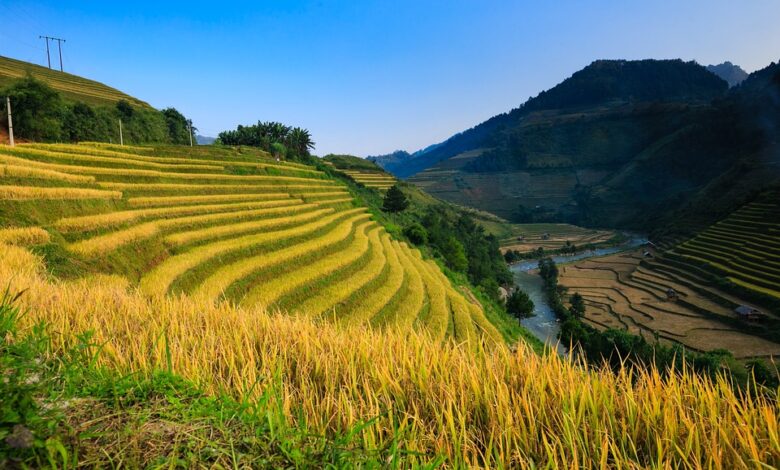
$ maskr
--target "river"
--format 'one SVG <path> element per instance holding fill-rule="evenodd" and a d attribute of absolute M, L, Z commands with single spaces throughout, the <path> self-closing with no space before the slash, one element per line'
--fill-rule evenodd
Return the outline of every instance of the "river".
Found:
<path fill-rule="evenodd" d="M 544 343 L 551 346 L 556 345 L 559 354 L 565 354 L 567 349 L 557 341 L 560 328 L 556 316 L 546 299 L 541 278 L 538 274 L 529 272 L 538 269 L 538 259 L 533 259 L 520 262 L 510 266 L 516 285 L 528 294 L 534 304 L 534 316 L 521 320 L 521 324 Z M 616 246 L 594 249 L 571 255 L 558 255 L 552 257 L 556 264 L 564 264 L 579 260 L 611 254 L 631 249 L 644 244 L 648 241 L 646 237 L 634 234 L 627 234 L 630 238 L 625 242 Z"/>

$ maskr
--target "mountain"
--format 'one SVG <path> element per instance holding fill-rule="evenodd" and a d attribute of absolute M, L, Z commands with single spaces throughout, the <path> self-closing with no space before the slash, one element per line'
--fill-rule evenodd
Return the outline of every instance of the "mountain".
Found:
<path fill-rule="evenodd" d="M 394 172 L 397 176 L 405 178 L 431 167 L 435 164 L 464 152 L 493 147 L 496 133 L 517 125 L 519 120 L 533 113 L 539 114 L 543 111 L 588 109 L 599 105 L 608 106 L 631 102 L 697 102 L 709 100 L 723 93 L 728 85 L 694 62 L 684 62 L 680 60 L 648 60 L 636 61 L 614 60 L 600 60 L 594 62 L 553 88 L 542 92 L 519 107 L 490 119 L 445 141 L 417 154 Z"/>
<path fill-rule="evenodd" d="M 198 134 L 196 134 L 196 140 L 198 145 L 210 145 L 214 143 L 216 139 L 217 138 L 205 136 Z"/>
<path fill-rule="evenodd" d="M 403 177 L 408 176 L 407 172 L 411 161 L 437 148 L 443 144 L 434 144 L 411 154 L 402 150 L 397 150 L 389 154 L 374 156 L 367 156 L 366 159 L 374 162 L 386 170 Z"/>
<path fill-rule="evenodd" d="M 740 67 L 731 63 L 729 60 L 725 62 L 717 65 L 709 65 L 705 68 L 727 82 L 731 88 L 739 84 L 748 77 L 748 73 L 746 72 Z"/>
<path fill-rule="evenodd" d="M 393 172 L 404 167 L 409 160 L 413 158 L 412 154 L 406 151 L 401 150 L 397 150 L 388 154 L 373 156 L 367 156 L 366 159 L 375 163 L 388 171 Z"/>
<path fill-rule="evenodd" d="M 552 89 L 542 93 L 512 111 L 494 117 L 451 138 L 434 149 L 408 161 L 396 175 L 405 176 L 431 194 L 456 203 L 474 207 L 520 222 L 559 221 L 597 226 L 647 228 L 648 222 L 680 208 L 714 182 L 730 182 L 737 187 L 727 192 L 735 197 L 758 185 L 771 184 L 776 174 L 777 153 L 770 149 L 778 129 L 773 104 L 775 63 L 729 91 L 727 83 L 696 63 L 677 60 L 644 60 L 640 61 L 596 61 Z"/>

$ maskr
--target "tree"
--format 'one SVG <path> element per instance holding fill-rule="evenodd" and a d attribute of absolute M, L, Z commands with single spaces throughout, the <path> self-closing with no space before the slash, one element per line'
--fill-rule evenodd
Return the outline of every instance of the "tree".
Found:
<path fill-rule="evenodd" d="M 409 202 L 407 198 L 397 184 L 389 188 L 385 196 L 383 203 L 383 211 L 395 213 L 401 212 L 407 208 L 409 204 Z"/>
<path fill-rule="evenodd" d="M 290 131 L 287 137 L 287 146 L 296 156 L 301 157 L 309 155 L 309 150 L 313 149 L 315 144 L 312 140 L 311 135 L 308 130 L 294 126 Z"/>
<path fill-rule="evenodd" d="M 29 75 L 24 78 L 16 81 L 2 92 L 0 96 L 9 96 L 12 105 L 14 130 L 17 137 L 35 141 L 47 141 L 60 140 L 62 136 L 62 123 L 65 113 L 65 107 L 59 94 L 44 83 Z"/>
<path fill-rule="evenodd" d="M 580 318 L 584 316 L 586 309 L 583 297 L 578 293 L 574 293 L 570 300 L 571 305 L 570 310 L 571 314 L 578 318 Z"/>
<path fill-rule="evenodd" d="M 88 105 L 82 102 L 76 102 L 68 111 L 65 116 L 63 124 L 63 133 L 65 138 L 71 141 L 92 141 L 99 140 L 101 136 L 96 125 L 98 121 L 97 115 L 94 109 Z"/>
<path fill-rule="evenodd" d="M 119 100 L 116 104 L 116 108 L 120 116 L 123 120 L 128 121 L 132 118 L 135 111 L 133 107 L 128 101 L 124 100 Z"/>
<path fill-rule="evenodd" d="M 184 115 L 174 108 L 167 108 L 162 110 L 167 125 L 170 142 L 174 144 L 183 144 L 188 145 L 190 142 L 191 131 L 193 134 L 195 130 L 192 126 L 191 121 L 187 119 Z"/>
<path fill-rule="evenodd" d="M 445 241 L 440 248 L 440 251 L 445 258 L 445 262 L 449 268 L 460 272 L 464 272 L 468 269 L 469 263 L 464 247 L 454 236 L 450 236 Z"/>
<path fill-rule="evenodd" d="M 519 318 L 526 318 L 533 315 L 534 303 L 526 293 L 518 289 L 515 289 L 507 300 L 506 306 L 507 312 L 514 315 Z"/>

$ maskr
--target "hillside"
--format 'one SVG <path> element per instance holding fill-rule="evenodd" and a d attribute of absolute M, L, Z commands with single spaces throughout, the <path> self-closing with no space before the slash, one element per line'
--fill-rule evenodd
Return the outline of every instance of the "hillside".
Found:
<path fill-rule="evenodd" d="M 323 158 L 325 164 L 329 165 L 336 169 L 356 182 L 366 187 L 384 191 L 388 189 L 396 183 L 396 179 L 390 174 L 386 172 L 381 168 L 367 160 L 352 156 L 346 155 L 328 155 Z"/>
<path fill-rule="evenodd" d="M 4 87 L 16 79 L 24 77 L 28 74 L 44 82 L 63 95 L 65 99 L 72 101 L 79 101 L 94 105 L 113 105 L 120 100 L 124 100 L 136 106 L 150 108 L 149 104 L 104 84 L 85 78 L 34 64 L 0 56 L 0 89 Z"/>
<path fill-rule="evenodd" d="M 777 403 L 770 395 L 735 392 L 725 377 L 714 380 L 694 374 L 689 368 L 670 375 L 653 370 L 620 368 L 617 372 L 553 354 L 537 355 L 526 347 L 489 349 L 436 341 L 420 333 L 334 327 L 305 316 L 281 316 L 258 309 L 205 303 L 186 297 L 148 299 L 116 276 L 100 276 L 68 282 L 51 277 L 44 260 L 25 249 L 0 242 L 0 278 L 19 299 L 0 301 L 0 363 L 5 373 L 0 385 L 5 420 L 0 425 L 6 437 L 0 444 L 0 466 L 21 467 L 114 467 L 118 461 L 133 469 L 164 465 L 227 468 L 337 468 L 357 466 L 380 468 L 391 462 L 401 468 L 466 467 L 502 468 L 591 466 L 595 462 L 609 462 L 628 468 L 741 468 L 748 461 L 772 467 L 780 463 L 780 447 L 776 438 Z M 689 441 L 685 453 L 678 445 Z"/>
<path fill-rule="evenodd" d="M 580 111 L 580 109 L 615 103 L 638 102 L 653 102 L 706 101 L 720 95 L 728 85 L 693 62 L 648 60 L 638 61 L 616 61 L 600 60 L 594 62 L 551 89 L 543 92 L 507 113 L 498 115 L 421 152 L 416 154 L 394 173 L 403 178 L 416 174 L 442 161 L 466 152 L 495 146 L 502 132 L 522 123 L 522 118 L 535 112 L 565 110 Z"/>
<path fill-rule="evenodd" d="M 679 208 L 718 181 L 731 186 L 729 193 L 760 184 L 759 189 L 775 180 L 778 153 L 772 150 L 777 137 L 776 88 L 771 79 L 779 67 L 773 64 L 727 92 L 727 84 L 697 64 L 678 61 L 599 61 L 509 113 L 500 115 L 454 137 L 405 168 L 411 173 L 430 166 L 410 180 L 432 194 L 460 204 L 468 204 L 518 222 L 566 222 L 597 226 L 626 226 L 648 229 L 647 221 Z M 519 215 L 535 212 L 533 220 L 521 220 Z"/>
<path fill-rule="evenodd" d="M 357 204 L 346 186 L 310 166 L 276 162 L 261 152 L 234 151 L 222 148 L 126 147 L 99 145 L 29 145 L 1 148 L 0 223 L 5 226 L 0 233 L 0 240 L 31 242 L 58 276 L 73 277 L 85 272 L 124 275 L 150 297 L 187 293 L 207 303 L 225 300 L 248 307 L 274 308 L 329 319 L 341 324 L 362 324 L 428 331 L 433 337 L 462 339 L 482 335 L 501 342 L 502 336 L 485 316 L 479 304 L 472 302 L 446 278 L 434 261 L 423 259 L 417 250 L 393 239 L 365 208 Z"/>

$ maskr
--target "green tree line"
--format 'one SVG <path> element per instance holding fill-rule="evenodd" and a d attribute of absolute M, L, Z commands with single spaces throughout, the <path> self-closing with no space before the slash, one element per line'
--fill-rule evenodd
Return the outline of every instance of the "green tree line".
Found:
<path fill-rule="evenodd" d="M 13 115 L 14 135 L 19 139 L 40 142 L 77 142 L 82 141 L 119 142 L 119 123 L 121 119 L 123 139 L 125 143 L 157 143 L 190 144 L 190 135 L 196 131 L 191 121 L 174 108 L 168 108 L 161 111 L 151 108 L 134 106 L 125 100 L 120 100 L 113 106 L 90 105 L 83 102 L 65 100 L 62 95 L 40 80 L 28 76 L 15 81 L 0 91 L 0 96 L 10 98 Z M 7 124 L 6 114 L 4 111 L 0 119 L 5 127 Z M 5 98 L 1 106 L 5 112 Z"/>
<path fill-rule="evenodd" d="M 248 146 L 257 147 L 269 152 L 279 159 L 299 160 L 304 161 L 311 159 L 310 151 L 315 144 L 309 131 L 303 128 L 290 126 L 277 122 L 259 122 L 254 125 L 245 126 L 240 125 L 234 130 L 223 131 L 218 136 L 216 144 L 236 146 Z"/>

